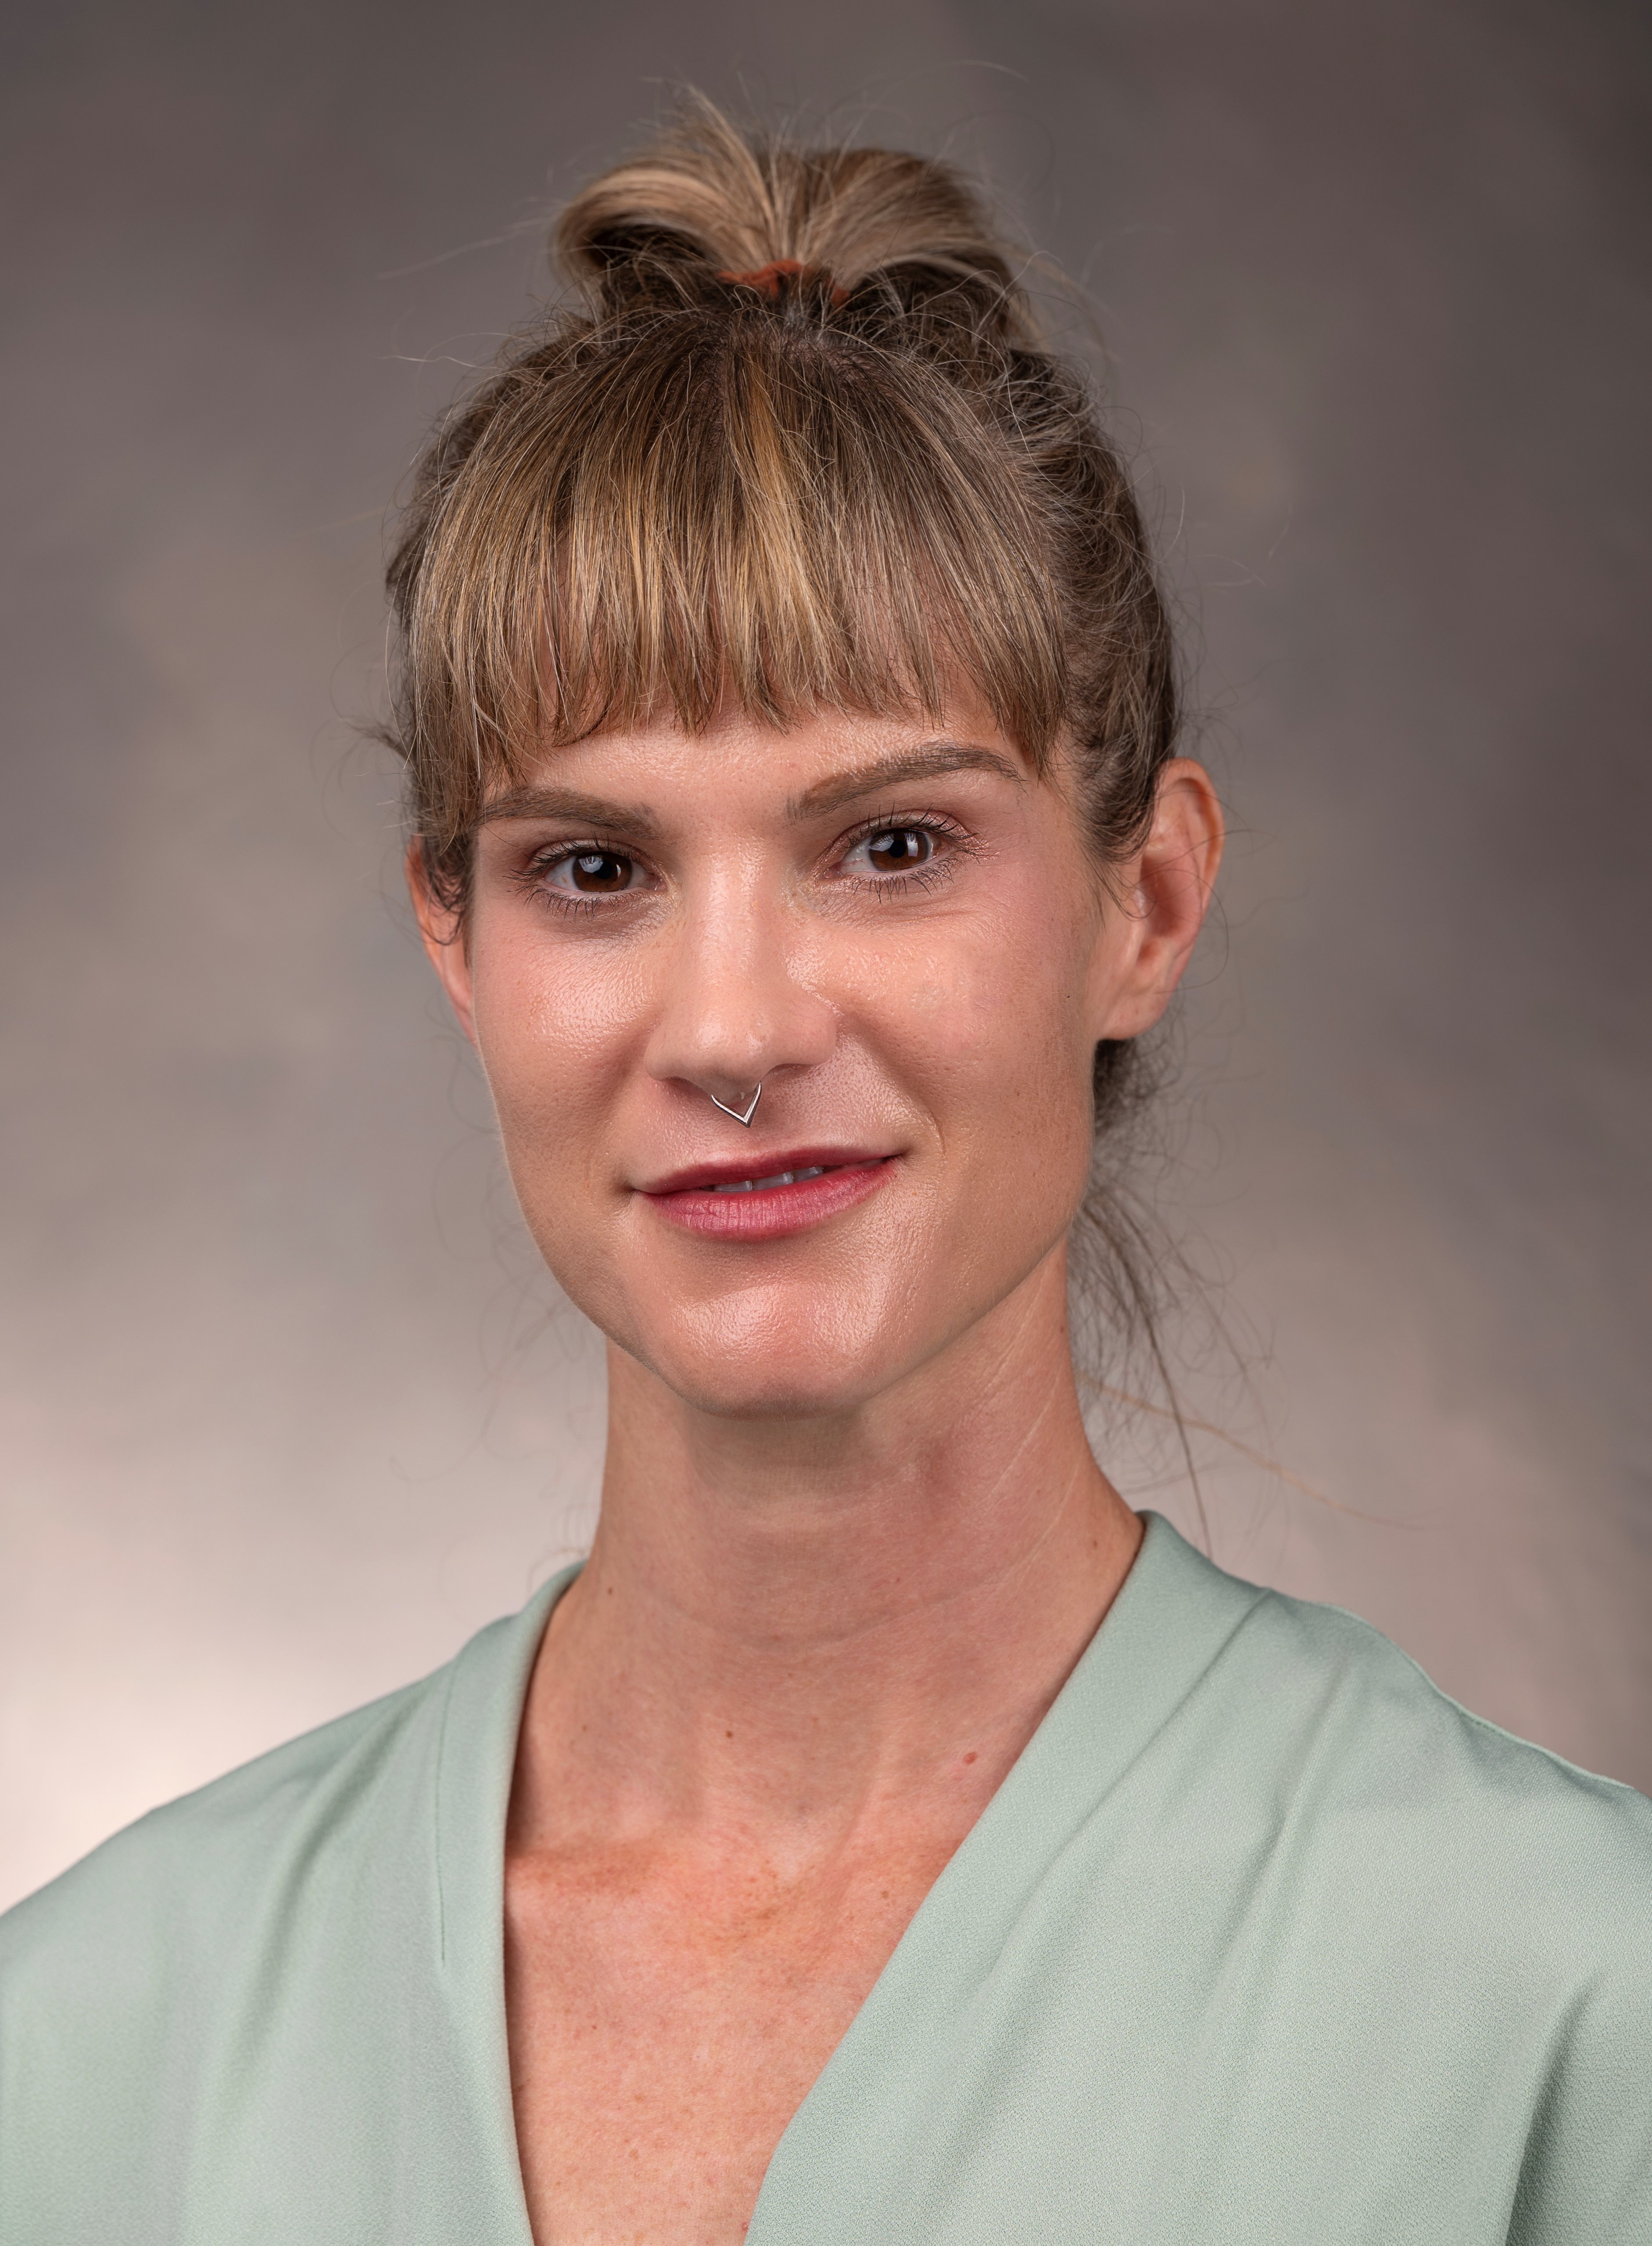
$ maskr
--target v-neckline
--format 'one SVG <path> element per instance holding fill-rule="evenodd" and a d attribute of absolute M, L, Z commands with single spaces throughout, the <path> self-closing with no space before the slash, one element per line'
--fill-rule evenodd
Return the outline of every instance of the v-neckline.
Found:
<path fill-rule="evenodd" d="M 919 1904 L 868 1993 L 782 2134 L 767 2166 L 746 2236 L 746 2246 L 784 2246 L 789 2202 L 804 2201 L 819 2218 L 819 2188 L 839 2162 L 843 2138 L 860 2121 L 856 2086 L 867 2061 L 887 2064 L 899 2048 L 928 2049 L 999 1953 L 1044 1868 L 1116 1784 L 1263 1593 L 1222 1573 L 1188 1546 L 1160 1515 L 1147 1514 L 1143 1542 L 1123 1584 L 1031 1739 Z M 451 1670 L 436 1775 L 433 1831 L 440 1972 L 489 2134 L 489 2164 L 511 2179 L 520 2236 L 499 2246 L 534 2246 L 518 2146 L 509 2064 L 504 1970 L 504 1861 L 506 1822 L 529 1678 L 551 1611 L 584 1564 L 578 1562 L 549 1579 L 518 1614 L 485 1630 L 462 1650 Z"/>

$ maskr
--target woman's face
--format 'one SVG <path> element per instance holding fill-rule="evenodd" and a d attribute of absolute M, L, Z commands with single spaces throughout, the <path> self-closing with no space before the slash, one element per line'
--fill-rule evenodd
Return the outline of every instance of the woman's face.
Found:
<path fill-rule="evenodd" d="M 465 941 L 419 897 L 431 952 L 484 1062 L 520 1203 L 547 1263 L 568 1295 L 616 1343 L 693 1405 L 731 1415 L 835 1413 L 857 1408 L 955 1344 L 1059 1250 L 1085 1186 L 1091 1147 L 1091 1059 L 1098 1038 L 1135 1035 L 1160 1012 L 1193 939 L 1214 866 L 1215 808 L 1197 766 L 1173 766 L 1145 859 L 1104 890 L 1059 774 L 1039 781 L 983 711 L 962 702 L 940 732 L 902 719 L 822 715 L 779 732 L 738 715 L 692 738 L 670 723 L 606 734 L 547 753 L 529 785 L 496 799 L 477 836 L 472 909 Z M 743 1112 L 761 1086 L 749 1128 L 713 1102 Z"/>

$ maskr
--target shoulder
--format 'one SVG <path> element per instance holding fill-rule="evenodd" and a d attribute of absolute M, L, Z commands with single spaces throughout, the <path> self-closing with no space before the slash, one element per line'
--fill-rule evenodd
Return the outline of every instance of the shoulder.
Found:
<path fill-rule="evenodd" d="M 1341 1609 L 1263 1590 L 1234 1637 L 1232 1650 L 1236 1664 L 1254 1659 L 1267 1671 L 1294 1728 L 1310 1722 L 1327 1758 L 1339 1749 L 1349 1787 L 1399 1812 L 1438 1807 L 1469 1819 L 1550 1830 L 1557 1845 L 1621 1841 L 1629 1865 L 1652 1871 L 1652 1800 L 1625 1784 L 1587 1771 L 1471 1712 L 1439 1689 L 1416 1662 L 1372 1625 Z"/>
<path fill-rule="evenodd" d="M 438 1719 L 446 1672 L 443 1672 L 325 1725 L 139 1819 L 0 1919 L 0 2162 L 19 2237 L 111 2236 L 118 2207 L 142 2208 L 131 2236 L 158 2238 L 176 2216 L 177 2169 L 195 2128 L 262 2034 L 281 2033 L 296 2002 L 311 2012 L 324 2008 L 329 1988 L 347 1986 L 348 1950 L 361 1950 L 361 1906 L 349 1907 L 384 1850 L 375 1838 L 415 1792 Z"/>
<path fill-rule="evenodd" d="M 0 2163 L 13 2202 L 37 2212 L 39 2237 L 182 2236 L 185 2209 L 206 2204 L 220 2179 L 289 2171 L 302 2145 L 308 2188 L 362 2174 L 363 2145 L 396 2142 L 408 2096 L 464 2075 L 445 2036 L 444 1975 L 456 1940 L 486 1950 L 493 1920 L 474 1930 L 476 1873 L 501 1834 L 523 1691 L 556 1582 L 515 1615 L 481 1630 L 443 1670 L 280 1747 L 131 1826 L 0 1919 Z"/>
<path fill-rule="evenodd" d="M 1183 1547 L 1173 1554 L 1176 1589 L 1220 1610 L 1226 1634 L 1167 1729 L 1180 1734 L 1172 1768 L 1205 1884 L 1232 1905 L 1225 1943 L 1252 1941 L 1290 2028 L 1288 2048 L 1358 2056 L 1341 2087 L 1378 2113 L 1403 2080 L 1424 2094 L 1416 2129 L 1451 2127 L 1483 2150 L 1503 2133 L 1493 2167 L 1512 2190 L 1511 2242 L 1640 2237 L 1652 2199 L 1652 2101 L 1646 2093 L 1652 2023 L 1652 1802 L 1631 1787 L 1586 1771 L 1462 1708 L 1377 1630 L 1348 1613 L 1236 1582 Z"/>
<path fill-rule="evenodd" d="M 119 1986 L 233 1943 L 255 1895 L 268 1886 L 276 1866 L 290 1866 L 296 1855 L 326 1857 L 363 1815 L 399 1763 L 419 1757 L 450 1673 L 445 1669 L 278 1747 L 126 1827 L 46 1886 L 0 1916 L 0 2029 L 36 1996 L 64 1999 L 77 1984 L 96 1991 L 104 2011 Z"/>
<path fill-rule="evenodd" d="M 1608 1982 L 1652 1997 L 1652 1801 L 1629 1787 L 1584 1770 L 1469 1712 L 1436 1686 L 1412 1660 L 1370 1624 L 1343 1610 L 1263 1591 L 1229 1639 L 1214 1681 L 1255 1712 L 1247 1755 L 1268 1765 L 1284 1815 L 1312 1831 L 1315 1854 L 1333 1866 L 1351 1895 L 1385 1896 L 1424 1946 L 1432 1929 L 1464 1958 L 1498 1952 L 1511 1976 L 1579 1992 Z"/>
<path fill-rule="evenodd" d="M 0 2074 L 12 2077 L 42 2035 L 66 2051 L 75 2021 L 106 2038 L 126 2022 L 139 2037 L 190 2032 L 197 2017 L 221 2008 L 224 1991 L 259 1981 L 277 1962 L 284 1970 L 311 1953 L 323 1927 L 335 1944 L 384 1919 L 386 1894 L 412 1894 L 412 1868 L 431 1863 L 438 1820 L 448 1794 L 466 1800 L 485 1766 L 489 1785 L 509 1773 L 520 1698 L 547 1612 L 574 1569 L 546 1583 L 520 1612 L 488 1624 L 432 1674 L 312 1731 L 139 1820 L 0 1918 Z"/>
<path fill-rule="evenodd" d="M 574 1570 L 564 1570 L 517 1613 L 485 1626 L 452 1660 L 426 1677 L 315 1729 L 139 1819 L 0 1917 L 0 2024 L 20 1984 L 106 1945 L 119 1958 L 161 1944 L 173 1956 L 202 1955 L 240 1938 L 255 1902 L 289 1906 L 345 1877 L 363 1849 L 407 1856 L 426 1841 L 441 1780 L 445 1738 L 456 1725 L 463 1739 L 448 1764 L 472 1763 L 482 1742 L 508 1758 L 513 1752 L 515 1709 L 551 1603 Z"/>

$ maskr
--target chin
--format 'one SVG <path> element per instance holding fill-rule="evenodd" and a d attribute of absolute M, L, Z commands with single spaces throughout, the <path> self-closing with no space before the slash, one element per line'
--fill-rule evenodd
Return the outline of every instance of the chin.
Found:
<path fill-rule="evenodd" d="M 807 1419 L 850 1413 L 898 1381 L 928 1353 L 905 1299 L 880 1299 L 879 1290 L 792 1283 L 739 1290 L 674 1304 L 663 1315 L 628 1321 L 629 1333 L 608 1327 L 615 1338 L 690 1406 L 717 1416 L 746 1419 Z"/>

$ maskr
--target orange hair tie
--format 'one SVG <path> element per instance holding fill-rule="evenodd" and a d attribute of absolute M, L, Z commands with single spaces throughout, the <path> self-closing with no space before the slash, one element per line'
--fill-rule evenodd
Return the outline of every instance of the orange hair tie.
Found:
<path fill-rule="evenodd" d="M 772 300 L 778 300 L 782 279 L 802 277 L 811 269 L 799 259 L 778 259 L 750 271 L 738 272 L 719 269 L 718 277 L 726 282 L 758 289 Z M 850 291 L 833 283 L 831 292 L 833 306 L 840 305 L 846 301 Z"/>

